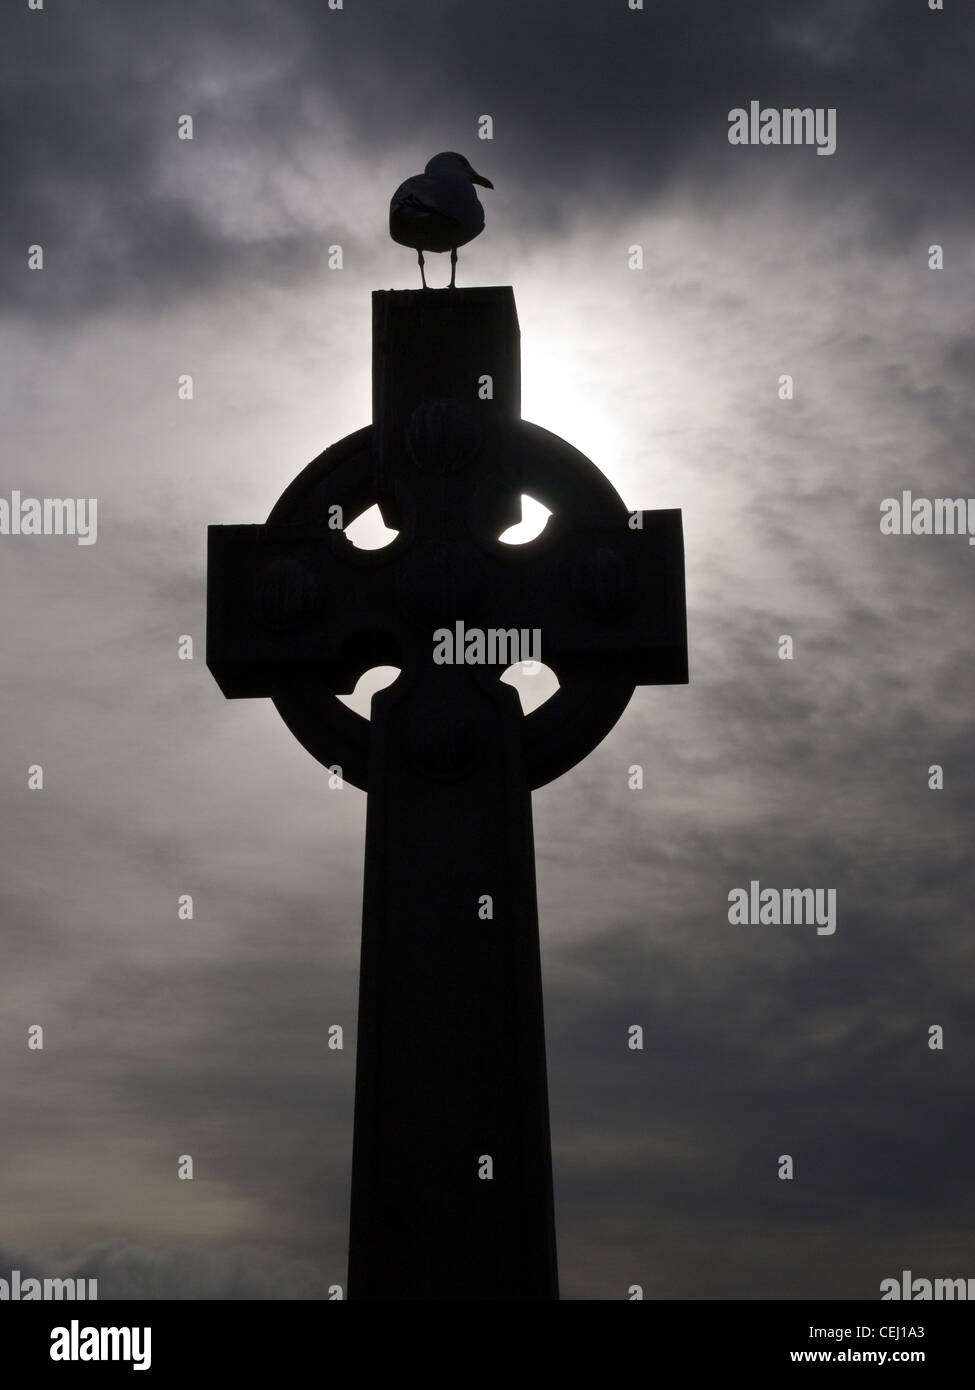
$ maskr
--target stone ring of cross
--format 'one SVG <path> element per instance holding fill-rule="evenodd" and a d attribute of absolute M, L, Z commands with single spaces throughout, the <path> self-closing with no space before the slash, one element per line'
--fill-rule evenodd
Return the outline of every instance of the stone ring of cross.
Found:
<path fill-rule="evenodd" d="M 439 780 L 469 775 L 478 764 L 478 698 L 501 708 L 518 741 L 526 782 L 536 788 L 563 774 L 599 744 L 624 711 L 636 684 L 686 681 L 686 652 L 679 640 L 684 609 L 683 558 L 679 510 L 629 512 L 611 483 L 588 458 L 551 432 L 521 419 L 488 418 L 457 402 L 432 400 L 416 409 L 384 464 L 375 427 L 367 426 L 326 449 L 299 474 L 274 506 L 264 527 L 225 527 L 249 553 L 236 573 L 252 575 L 250 597 L 227 596 L 226 609 L 249 610 L 241 637 L 248 655 L 236 670 L 237 694 L 269 694 L 291 732 L 314 757 L 367 792 L 376 709 L 423 684 L 425 716 L 417 731 L 417 764 Z M 514 688 L 498 679 L 509 663 L 502 641 L 473 664 L 456 648 L 451 667 L 434 666 L 435 636 L 459 627 L 464 631 L 539 637 L 530 654 L 553 670 L 560 686 L 546 702 L 525 716 Z M 336 698 L 352 690 L 363 672 L 379 665 L 400 668 L 396 682 L 373 698 L 373 722 Z M 381 550 L 357 549 L 342 528 L 374 503 L 397 536 Z M 522 545 L 506 544 L 498 536 L 521 519 L 521 495 L 534 497 L 552 513 L 541 535 Z"/>

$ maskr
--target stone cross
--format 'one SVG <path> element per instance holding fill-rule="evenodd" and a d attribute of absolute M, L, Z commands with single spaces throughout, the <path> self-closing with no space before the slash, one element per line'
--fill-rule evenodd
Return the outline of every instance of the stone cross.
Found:
<path fill-rule="evenodd" d="M 595 465 L 563 440 L 520 418 L 519 328 L 510 287 L 373 293 L 373 423 L 325 450 L 287 488 L 263 525 L 209 527 L 207 663 L 227 698 L 269 696 L 297 739 L 338 777 L 368 792 L 356 1070 L 348 1296 L 353 1299 L 557 1299 L 558 1287 L 530 791 L 565 773 L 592 750 L 615 724 L 637 684 L 687 682 L 687 658 L 682 533 L 679 509 L 631 513 Z M 499 680 L 523 630 L 540 636 L 539 659 L 556 672 L 560 689 L 526 716 L 514 689 Z M 399 678 L 373 698 L 370 721 L 335 698 L 378 664 L 399 667 Z M 383 549 L 356 549 L 341 528 L 375 502 L 396 538 Z M 553 513 L 541 535 L 523 546 L 497 539 L 521 517 L 521 495 L 533 496 Z M 501 640 L 454 645 L 453 662 L 442 659 L 457 626 Z"/>

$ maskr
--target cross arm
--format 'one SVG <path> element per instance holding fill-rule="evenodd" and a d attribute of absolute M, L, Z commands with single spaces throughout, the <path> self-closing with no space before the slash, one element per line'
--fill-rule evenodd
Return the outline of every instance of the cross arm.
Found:
<path fill-rule="evenodd" d="M 611 526 L 573 526 L 553 517 L 538 539 L 523 546 L 497 546 L 508 553 L 498 568 L 491 609 L 498 621 L 491 626 L 539 630 L 542 660 L 558 672 L 587 670 L 628 677 L 635 684 L 687 683 L 688 675 L 682 522 L 679 508 L 635 513 Z"/>
<path fill-rule="evenodd" d="M 388 552 L 358 551 L 341 532 L 292 524 L 209 526 L 208 530 L 207 663 L 226 698 L 267 697 L 298 674 L 313 679 L 333 693 L 351 691 L 361 671 L 373 665 L 396 664 L 404 635 L 389 611 L 394 584 Z"/>

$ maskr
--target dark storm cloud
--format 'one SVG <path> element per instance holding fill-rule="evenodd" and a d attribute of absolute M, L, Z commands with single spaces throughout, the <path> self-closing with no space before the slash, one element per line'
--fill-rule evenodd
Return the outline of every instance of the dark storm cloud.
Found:
<path fill-rule="evenodd" d="M 943 233 L 972 207 L 969 167 L 973 125 L 963 54 L 971 55 L 972 25 L 962 6 L 935 15 L 914 0 L 816 0 L 788 12 L 771 0 L 735 12 L 719 1 L 648 5 L 643 12 L 578 0 L 532 4 L 350 3 L 340 12 L 312 0 L 143 3 L 95 0 L 82 7 L 8 10 L 5 19 L 0 171 L 5 201 L 2 290 L 7 305 L 34 314 L 64 314 L 197 295 L 203 288 L 285 282 L 319 272 L 330 241 L 354 249 L 365 230 L 347 224 L 342 174 L 300 209 L 282 210 L 281 178 L 315 174 L 310 152 L 334 149 L 366 162 L 395 161 L 403 176 L 444 144 L 465 144 L 512 195 L 508 230 L 514 235 L 562 235 L 580 214 L 635 217 L 669 194 L 724 208 L 778 187 L 823 216 L 858 199 L 877 249 L 897 249 L 933 228 Z M 826 159 L 812 149 L 734 148 L 727 143 L 727 112 L 754 99 L 767 106 L 837 107 L 838 150 Z M 44 244 L 49 272 L 43 277 L 26 272 L 26 247 Z M 236 215 L 229 227 L 205 194 L 217 184 Z M 484 113 L 496 119 L 494 143 L 479 147 L 475 120 Z M 195 116 L 196 140 L 178 143 L 175 122 L 184 111 Z M 243 160 L 264 170 L 258 185 L 237 183 Z M 283 224 L 270 229 L 260 215 L 273 208 Z M 388 190 L 383 189 L 374 230 L 380 232 Z"/>

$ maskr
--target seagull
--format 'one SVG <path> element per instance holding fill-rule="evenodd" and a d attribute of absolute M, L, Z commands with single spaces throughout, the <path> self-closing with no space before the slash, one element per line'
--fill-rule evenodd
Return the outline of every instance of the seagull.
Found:
<path fill-rule="evenodd" d="M 443 152 L 427 161 L 423 174 L 411 177 L 401 184 L 391 199 L 389 220 L 390 234 L 394 242 L 417 249 L 423 289 L 428 288 L 424 272 L 424 251 L 451 252 L 451 272 L 450 287 L 454 288 L 458 247 L 474 239 L 484 228 L 484 212 L 474 190 L 473 184 L 492 189 L 494 184 L 474 171 L 466 157 L 454 152 Z"/>

